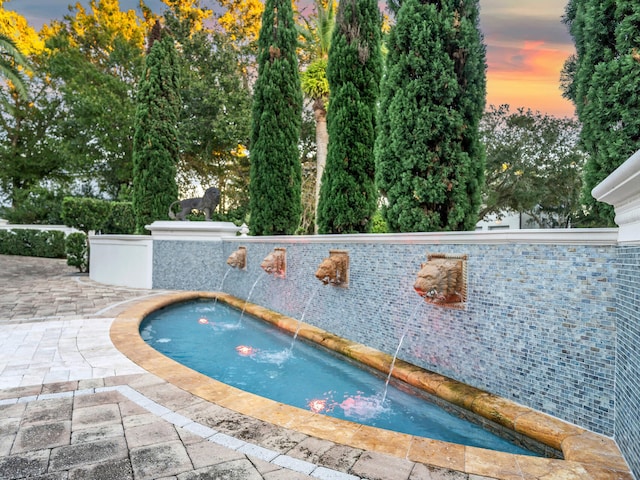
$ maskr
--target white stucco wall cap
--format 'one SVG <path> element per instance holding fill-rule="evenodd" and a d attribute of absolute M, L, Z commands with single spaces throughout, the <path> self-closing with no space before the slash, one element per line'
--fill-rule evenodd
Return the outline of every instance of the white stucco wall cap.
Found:
<path fill-rule="evenodd" d="M 241 229 L 231 222 L 185 221 L 157 221 L 144 227 L 151 232 L 154 240 L 189 240 L 214 241 L 219 240 L 224 237 L 234 237 Z"/>

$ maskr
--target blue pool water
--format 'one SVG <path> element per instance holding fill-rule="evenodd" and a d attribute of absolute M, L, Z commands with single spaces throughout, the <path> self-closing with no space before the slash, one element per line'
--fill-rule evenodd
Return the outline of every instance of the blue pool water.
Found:
<path fill-rule="evenodd" d="M 308 343 L 293 339 L 291 335 L 222 303 L 207 300 L 177 304 L 155 312 L 146 318 L 140 328 L 142 338 L 156 350 L 185 365 L 212 378 L 252 393 L 283 403 L 339 418 L 377 427 L 429 438 L 512 453 L 530 455 L 534 454 L 446 411 L 424 399 L 406 393 L 390 385 L 385 394 L 385 380 Z"/>

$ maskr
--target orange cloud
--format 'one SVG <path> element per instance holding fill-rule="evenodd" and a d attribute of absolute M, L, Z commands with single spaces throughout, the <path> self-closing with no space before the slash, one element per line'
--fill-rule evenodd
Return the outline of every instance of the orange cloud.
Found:
<path fill-rule="evenodd" d="M 572 52 L 565 49 L 559 49 L 548 46 L 542 41 L 524 41 L 521 48 L 494 46 L 489 45 L 487 56 L 488 69 L 487 74 L 487 105 L 509 104 L 513 109 L 523 107 L 558 116 L 574 116 L 574 105 L 562 97 L 562 92 L 560 88 L 560 75 L 565 61 Z"/>

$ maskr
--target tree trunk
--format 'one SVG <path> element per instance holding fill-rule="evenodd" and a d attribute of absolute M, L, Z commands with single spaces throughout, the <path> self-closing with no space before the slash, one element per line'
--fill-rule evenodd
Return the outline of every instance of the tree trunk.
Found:
<path fill-rule="evenodd" d="M 315 233 L 318 234 L 318 224 L 317 220 L 318 216 L 318 207 L 322 177 L 325 168 L 326 162 L 328 143 L 328 134 L 326 120 L 326 112 L 323 99 L 314 101 L 314 112 L 316 124 L 316 146 L 317 152 L 316 156 L 317 162 L 316 171 L 317 169 L 315 196 Z"/>

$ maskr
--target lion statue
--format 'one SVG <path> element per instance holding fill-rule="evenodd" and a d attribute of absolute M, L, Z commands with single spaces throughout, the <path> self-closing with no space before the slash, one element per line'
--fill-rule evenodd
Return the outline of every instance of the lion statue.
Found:
<path fill-rule="evenodd" d="M 464 293 L 463 262 L 460 260 L 437 258 L 422 264 L 416 280 L 414 284 L 414 290 L 428 302 L 438 304 L 445 304 L 460 303 L 465 300 Z"/>
<path fill-rule="evenodd" d="M 220 199 L 220 190 L 215 187 L 210 187 L 205 192 L 203 198 L 192 198 L 181 200 L 174 202 L 170 205 L 168 215 L 173 220 L 185 221 L 188 214 L 195 210 L 203 212 L 205 216 L 205 221 L 211 221 L 211 215 L 219 203 Z M 177 215 L 172 211 L 175 204 L 179 204 L 180 211 Z"/>
<path fill-rule="evenodd" d="M 340 255 L 332 255 L 324 259 L 319 266 L 315 274 L 316 278 L 321 281 L 325 285 L 330 284 L 339 286 L 345 284 L 347 281 L 347 257 Z"/>

